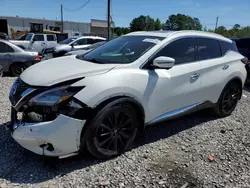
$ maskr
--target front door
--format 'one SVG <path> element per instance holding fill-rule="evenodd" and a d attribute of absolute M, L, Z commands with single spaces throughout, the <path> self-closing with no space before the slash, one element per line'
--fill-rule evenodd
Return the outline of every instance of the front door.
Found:
<path fill-rule="evenodd" d="M 151 80 L 150 88 L 154 88 L 151 95 L 148 99 L 148 109 L 150 109 L 150 116 L 148 120 L 150 121 L 167 113 L 182 109 L 188 107 L 194 106 L 202 101 L 201 90 L 200 88 L 201 84 L 200 77 L 201 71 L 201 67 L 200 63 L 196 61 L 196 42 L 194 38 L 186 38 L 182 39 L 179 39 L 169 44 L 157 53 L 152 59 L 163 56 L 171 57 L 175 59 L 175 66 L 168 70 L 164 69 L 155 69 L 149 71 L 149 80 Z"/>

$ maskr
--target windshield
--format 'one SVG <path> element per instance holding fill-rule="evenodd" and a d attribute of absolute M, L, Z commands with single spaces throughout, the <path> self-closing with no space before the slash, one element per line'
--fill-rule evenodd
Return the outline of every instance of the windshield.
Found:
<path fill-rule="evenodd" d="M 95 63 L 108 64 L 124 64 L 131 63 L 136 60 L 140 57 L 147 51 L 154 46 L 159 42 L 164 39 L 164 37 L 146 36 L 124 36 L 117 38 L 110 41 L 106 43 L 92 51 L 88 53 L 87 54 L 77 58 L 84 60 L 90 61 Z"/>
<path fill-rule="evenodd" d="M 77 39 L 75 38 L 70 38 L 66 39 L 60 42 L 59 44 L 68 44 Z"/>
<path fill-rule="evenodd" d="M 25 38 L 26 41 L 30 41 L 33 35 L 34 34 L 27 34 Z"/>

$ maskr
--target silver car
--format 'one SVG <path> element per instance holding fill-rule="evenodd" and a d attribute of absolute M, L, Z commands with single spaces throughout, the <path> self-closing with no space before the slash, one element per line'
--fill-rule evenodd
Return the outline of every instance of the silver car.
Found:
<path fill-rule="evenodd" d="M 9 72 L 14 76 L 19 76 L 25 69 L 34 64 L 40 61 L 40 57 L 37 52 L 33 52 L 25 51 L 19 47 L 6 40 L 0 40 L 0 65 L 2 68 L 3 72 Z"/>

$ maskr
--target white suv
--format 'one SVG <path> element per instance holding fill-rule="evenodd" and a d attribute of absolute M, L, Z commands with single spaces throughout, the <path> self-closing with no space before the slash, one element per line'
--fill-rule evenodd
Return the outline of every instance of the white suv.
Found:
<path fill-rule="evenodd" d="M 229 116 L 235 108 L 242 94 L 242 88 L 246 79 L 245 58 L 237 52 L 237 49 L 232 41 L 217 34 L 194 31 L 180 31 L 178 32 L 135 32 L 112 40 L 85 55 L 70 56 L 49 60 L 35 65 L 25 70 L 12 86 L 10 93 L 10 100 L 12 104 L 12 115 L 10 127 L 14 139 L 23 147 L 40 155 L 66 157 L 77 154 L 87 148 L 96 158 L 109 158 L 120 154 L 130 148 L 138 132 L 146 126 L 157 123 L 204 108 L 213 108 L 219 117 Z M 22 113 L 22 119 L 18 119 L 17 112 Z"/>

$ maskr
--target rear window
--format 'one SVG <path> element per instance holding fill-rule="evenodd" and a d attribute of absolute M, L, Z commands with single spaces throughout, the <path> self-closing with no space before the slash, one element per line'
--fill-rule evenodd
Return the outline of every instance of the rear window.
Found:
<path fill-rule="evenodd" d="M 198 41 L 198 54 L 199 60 L 205 60 L 217 58 L 221 57 L 221 51 L 220 46 L 217 40 L 211 39 L 207 39 L 199 38 Z"/>
<path fill-rule="evenodd" d="M 54 35 L 47 35 L 47 41 L 55 41 L 55 39 Z"/>

